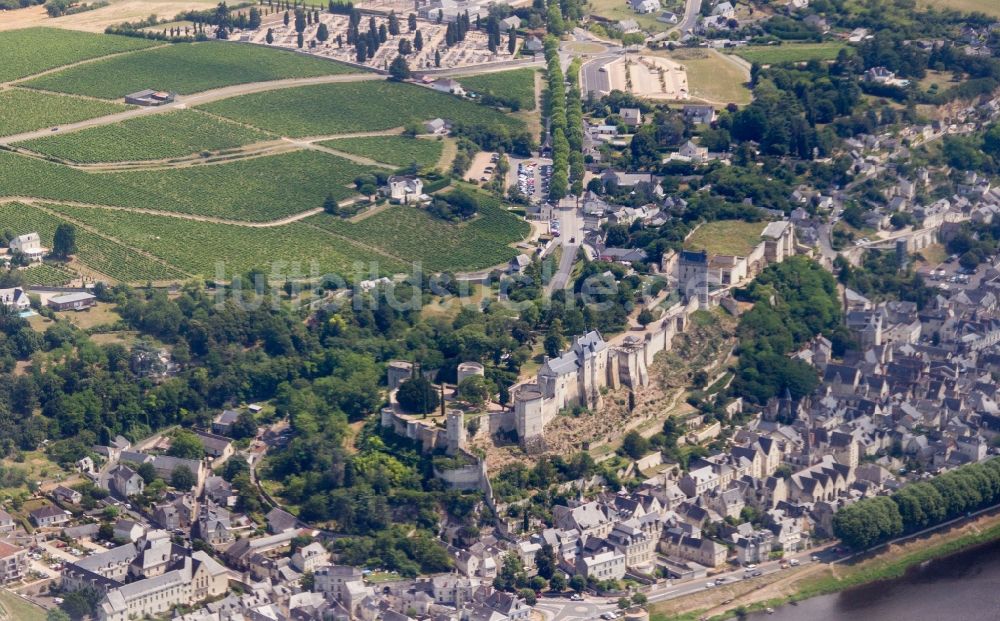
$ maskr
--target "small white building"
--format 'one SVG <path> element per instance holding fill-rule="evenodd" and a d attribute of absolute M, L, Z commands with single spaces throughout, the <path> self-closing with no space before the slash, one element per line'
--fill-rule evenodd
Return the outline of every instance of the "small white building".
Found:
<path fill-rule="evenodd" d="M 41 246 L 40 236 L 37 232 L 33 232 L 22 235 L 16 237 L 10 241 L 9 246 L 11 252 L 21 252 L 31 260 L 38 261 L 42 260 L 47 250 L 47 249 Z"/>
<path fill-rule="evenodd" d="M 6 289 L 0 289 L 0 305 L 12 308 L 17 312 L 21 312 L 30 309 L 30 301 L 26 292 L 19 288 L 10 288 Z"/>
<path fill-rule="evenodd" d="M 733 18 L 735 15 L 735 9 L 732 3 L 727 1 L 721 2 L 712 10 L 712 16 L 721 16 L 727 19 Z"/>
<path fill-rule="evenodd" d="M 390 200 L 404 204 L 418 202 L 423 195 L 423 184 L 421 180 L 415 176 L 405 175 L 390 176 L 388 180 L 387 191 Z"/>
<path fill-rule="evenodd" d="M 639 14 L 648 14 L 660 10 L 661 6 L 659 0 L 629 0 L 629 3 L 632 10 Z"/>
<path fill-rule="evenodd" d="M 441 78 L 434 81 L 431 85 L 432 88 L 437 91 L 461 96 L 465 96 L 465 90 L 459 82 L 449 78 Z"/>

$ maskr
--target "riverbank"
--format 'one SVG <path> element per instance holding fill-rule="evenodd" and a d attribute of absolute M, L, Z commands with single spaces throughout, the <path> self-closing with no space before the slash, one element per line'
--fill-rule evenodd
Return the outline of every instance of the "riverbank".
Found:
<path fill-rule="evenodd" d="M 930 560 L 948 556 L 957 552 L 1000 539 L 1000 509 L 994 509 L 975 518 L 956 523 L 937 531 L 914 537 L 835 564 L 811 563 L 801 568 L 748 581 L 743 581 L 658 604 L 652 608 L 653 621 L 686 621 L 709 617 L 715 621 L 730 618 L 742 613 L 778 606 L 844 590 L 870 583 L 902 577 L 911 568 Z"/>

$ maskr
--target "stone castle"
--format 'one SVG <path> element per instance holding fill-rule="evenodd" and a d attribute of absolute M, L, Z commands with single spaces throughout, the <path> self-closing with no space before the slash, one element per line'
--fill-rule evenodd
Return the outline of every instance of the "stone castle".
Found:
<path fill-rule="evenodd" d="M 491 432 L 515 430 L 520 445 L 528 451 L 544 449 L 544 428 L 560 411 L 578 406 L 594 410 L 602 405 L 602 389 L 615 389 L 626 386 L 636 389 L 649 383 L 648 368 L 656 354 L 670 348 L 673 336 L 686 328 L 689 315 L 698 308 L 698 301 L 693 299 L 685 303 L 679 303 L 670 308 L 663 317 L 647 327 L 641 336 L 628 336 L 618 345 L 610 345 L 596 330 L 575 338 L 569 348 L 557 358 L 547 359 L 537 373 L 535 380 L 518 385 L 511 390 L 514 403 L 513 411 L 495 415 L 491 421 Z"/>

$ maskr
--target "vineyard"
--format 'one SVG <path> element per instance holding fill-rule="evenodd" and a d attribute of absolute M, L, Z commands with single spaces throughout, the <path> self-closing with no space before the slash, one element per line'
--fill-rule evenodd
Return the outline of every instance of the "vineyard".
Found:
<path fill-rule="evenodd" d="M 60 286 L 68 284 L 75 276 L 66 270 L 53 264 L 43 263 L 37 263 L 21 270 L 25 284 L 39 286 Z"/>
<path fill-rule="evenodd" d="M 443 143 L 438 140 L 430 140 L 397 136 L 380 136 L 378 137 L 348 138 L 332 140 L 320 143 L 324 146 L 344 152 L 362 156 L 384 163 L 404 167 L 416 163 L 418 167 L 434 167 L 442 156 Z"/>
<path fill-rule="evenodd" d="M 518 253 L 510 245 L 527 237 L 530 227 L 526 222 L 503 209 L 496 199 L 483 195 L 478 195 L 480 203 L 479 215 L 467 223 L 452 224 L 430 216 L 423 209 L 412 206 L 395 206 L 354 224 L 322 213 L 303 221 L 374 247 L 382 248 L 408 260 L 421 262 L 424 268 L 433 271 L 468 271 L 488 268 L 508 261 Z"/>
<path fill-rule="evenodd" d="M 36 152 L 79 163 L 138 161 L 182 157 L 203 151 L 217 151 L 268 140 L 273 137 L 263 132 L 219 119 L 195 110 L 183 110 L 130 119 L 118 124 L 95 127 L 70 134 L 56 135 L 24 142 L 16 145 Z"/>
<path fill-rule="evenodd" d="M 107 173 L 89 173 L 51 162 L 0 152 L 0 196 L 22 196 L 114 206 L 141 208 L 246 221 L 269 221 L 321 206 L 328 193 L 338 200 L 353 196 L 354 190 L 346 186 L 368 169 L 338 157 L 314 151 L 298 151 L 279 155 L 241 160 L 230 163 L 194 166 L 184 168 Z"/>
<path fill-rule="evenodd" d="M 344 65 L 291 52 L 255 46 L 216 42 L 206 42 L 191 44 L 175 44 L 70 68 L 31 80 L 26 84 L 41 89 L 111 99 L 121 98 L 129 93 L 149 88 L 188 94 L 231 85 L 283 79 L 308 77 L 352 72 L 357 70 Z"/>
<path fill-rule="evenodd" d="M 486 94 L 501 98 L 512 99 L 518 102 L 520 110 L 535 110 L 535 70 L 529 68 L 519 69 L 457 78 L 465 89 L 480 95 Z"/>
<path fill-rule="evenodd" d="M 81 263 L 113 279 L 126 282 L 142 282 L 150 280 L 169 280 L 182 279 L 186 276 L 177 270 L 159 263 L 121 244 L 77 226 L 76 240 L 78 249 L 76 257 Z M 36 207 L 13 203 L 0 205 L 0 217 L 5 227 L 18 234 L 29 232 L 39 232 L 43 245 L 50 247 L 56 227 L 61 223 L 61 219 Z M 104 227 L 98 223 L 97 227 L 104 232 Z"/>
<path fill-rule="evenodd" d="M 357 82 L 308 86 L 244 95 L 208 104 L 202 107 L 207 111 L 289 137 L 321 136 L 345 133 L 384 130 L 439 117 L 466 124 L 500 124 L 520 128 L 521 122 L 497 111 L 458 98 L 413 85 L 384 81 Z"/>
<path fill-rule="evenodd" d="M 148 40 L 118 36 L 102 35 L 52 28 L 31 28 L 4 32 L 0 39 L 0 83 L 19 79 L 75 62 L 96 58 L 116 53 L 147 48 L 158 44 Z"/>
<path fill-rule="evenodd" d="M 402 271 L 406 267 L 399 261 L 345 240 L 339 240 L 320 230 L 301 223 L 263 229 L 181 220 L 169 217 L 77 207 L 53 206 L 53 208 L 79 222 L 95 226 L 110 236 L 132 247 L 141 249 L 187 272 L 211 278 L 226 278 L 246 272 L 253 268 L 263 268 L 269 273 L 283 265 L 286 271 L 290 263 L 298 262 L 301 275 L 308 276 L 314 261 L 321 273 L 337 273 L 355 279 L 354 262 L 376 262 L 384 274 Z"/>
<path fill-rule="evenodd" d="M 68 96 L 45 93 L 15 88 L 0 91 L 0 108 L 3 112 L 0 116 L 0 136 L 7 136 L 67 123 L 71 123 L 116 113 L 128 109 L 124 105 Z"/>

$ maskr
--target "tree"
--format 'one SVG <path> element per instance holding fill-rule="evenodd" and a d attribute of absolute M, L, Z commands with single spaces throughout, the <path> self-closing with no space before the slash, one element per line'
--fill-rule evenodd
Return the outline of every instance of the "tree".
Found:
<path fill-rule="evenodd" d="M 462 400 L 474 406 L 481 406 L 489 400 L 492 392 L 492 389 L 485 377 L 478 375 L 474 375 L 464 379 L 459 384 L 457 389 L 458 395 Z"/>
<path fill-rule="evenodd" d="M 317 29 L 316 39 L 321 42 L 326 42 L 329 38 L 329 33 L 328 28 L 325 23 L 320 23 Z"/>
<path fill-rule="evenodd" d="M 540 577 L 547 579 L 551 579 L 554 577 L 557 564 L 552 546 L 546 542 L 536 554 L 535 560 L 536 564 L 536 569 Z"/>
<path fill-rule="evenodd" d="M 323 208 L 326 213 L 333 215 L 339 215 L 339 206 L 336 200 L 332 194 L 328 194 L 326 198 L 324 199 Z"/>
<path fill-rule="evenodd" d="M 397 17 L 394 11 L 391 11 L 388 20 L 388 34 L 395 36 L 400 34 L 399 22 Z"/>
<path fill-rule="evenodd" d="M 114 528 L 112 524 L 108 522 L 105 522 L 100 525 L 98 532 L 98 537 L 103 540 L 108 541 L 113 540 L 114 536 Z"/>
<path fill-rule="evenodd" d="M 617 605 L 619 609 L 624 610 L 628 609 L 631 605 L 631 601 L 629 597 L 622 597 L 618 599 Z"/>
<path fill-rule="evenodd" d="M 555 572 L 549 580 L 549 587 L 552 592 L 561 592 L 565 590 L 567 586 L 567 580 L 565 575 L 561 572 Z"/>
<path fill-rule="evenodd" d="M 570 588 L 577 593 L 582 593 L 582 591 L 586 589 L 587 585 L 587 581 L 582 575 L 576 574 L 570 579 L 569 584 Z"/>
<path fill-rule="evenodd" d="M 203 445 L 198 436 L 187 430 L 180 429 L 174 432 L 171 438 L 171 444 L 167 452 L 167 455 L 180 458 L 196 460 L 204 458 L 205 454 Z"/>
<path fill-rule="evenodd" d="M 390 64 L 389 71 L 392 80 L 397 81 L 404 81 L 410 77 L 410 70 L 407 62 L 404 56 L 398 55 Z"/>
<path fill-rule="evenodd" d="M 546 355 L 552 358 L 558 357 L 565 346 L 565 339 L 563 335 L 562 323 L 557 318 L 551 323 L 543 344 Z"/>
<path fill-rule="evenodd" d="M 266 43 L 270 45 L 274 43 L 273 29 L 269 28 L 266 35 Z"/>
<path fill-rule="evenodd" d="M 155 469 L 151 463 L 147 462 L 141 464 L 136 467 L 136 473 L 142 477 L 144 484 L 148 485 L 152 483 L 156 480 L 157 476 Z"/>
<path fill-rule="evenodd" d="M 633 459 L 639 459 L 649 452 L 650 446 L 649 440 L 634 430 L 627 433 L 623 439 L 622 450 L 625 454 Z"/>
<path fill-rule="evenodd" d="M 177 465 L 171 473 L 171 486 L 178 490 L 185 491 L 190 490 L 197 482 L 195 475 L 187 466 L 181 465 Z"/>
<path fill-rule="evenodd" d="M 638 314 L 637 321 L 641 324 L 639 325 L 645 326 L 653 322 L 656 318 L 654 314 L 647 308 L 645 308 Z"/>
<path fill-rule="evenodd" d="M 410 32 L 414 32 L 417 28 L 417 15 L 414 13 L 410 13 L 408 17 L 408 28 Z"/>
<path fill-rule="evenodd" d="M 258 428 L 257 422 L 252 414 L 248 411 L 242 411 L 235 422 L 230 426 L 230 433 L 234 439 L 239 439 L 252 438 L 256 436 Z"/>
<path fill-rule="evenodd" d="M 361 63 L 365 62 L 367 58 L 366 43 L 364 38 L 358 37 L 356 44 L 356 58 L 357 62 Z"/>
<path fill-rule="evenodd" d="M 71 621 L 71 617 L 65 612 L 59 608 L 53 608 L 48 611 L 46 615 L 46 621 Z"/>
<path fill-rule="evenodd" d="M 260 11 L 256 8 L 251 7 L 249 11 L 248 26 L 251 29 L 255 30 L 259 28 L 261 24 L 261 15 Z"/>
<path fill-rule="evenodd" d="M 517 45 L 517 36 L 515 31 L 513 27 L 511 27 L 508 32 L 509 36 L 508 43 L 508 53 L 513 54 L 515 53 Z"/>
<path fill-rule="evenodd" d="M 631 598 L 633 605 L 638 606 L 644 606 L 648 603 L 648 599 L 646 595 L 641 593 L 634 593 Z"/>
<path fill-rule="evenodd" d="M 289 12 L 286 10 L 284 13 L 283 20 L 283 24 L 287 27 L 289 24 L 290 20 L 289 16 Z"/>
<path fill-rule="evenodd" d="M 74 225 L 67 223 L 63 223 L 58 225 L 54 233 L 52 254 L 61 259 L 67 259 L 77 251 L 76 244 L 76 230 Z"/>
<path fill-rule="evenodd" d="M 438 392 L 430 381 L 422 375 L 417 375 L 404 382 L 397 391 L 397 400 L 404 410 L 413 413 L 424 414 L 432 412 L 439 406 Z"/>
<path fill-rule="evenodd" d="M 302 47 L 303 49 L 304 41 L 304 36 L 301 32 L 297 34 L 297 47 L 301 49 Z"/>
<path fill-rule="evenodd" d="M 306 25 L 305 13 L 301 9 L 295 10 L 295 18 L 294 25 L 296 32 L 300 34 L 304 32 Z"/>
<path fill-rule="evenodd" d="M 417 29 L 415 33 L 414 32 L 413 46 L 416 51 L 421 51 L 423 47 L 423 38 L 421 32 Z"/>
<path fill-rule="evenodd" d="M 434 61 L 435 65 L 436 68 L 440 68 L 441 64 L 440 50 L 435 50 L 435 57 Z"/>

